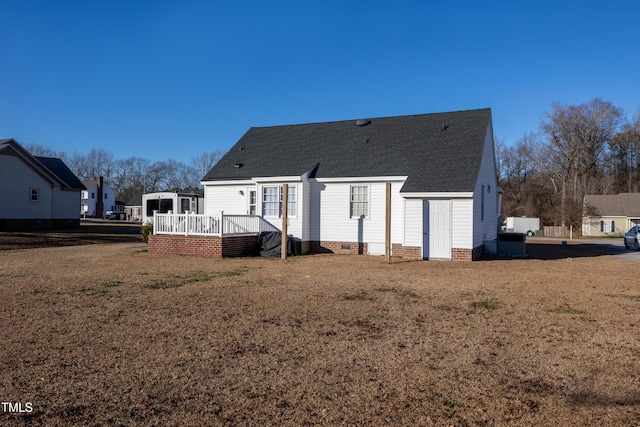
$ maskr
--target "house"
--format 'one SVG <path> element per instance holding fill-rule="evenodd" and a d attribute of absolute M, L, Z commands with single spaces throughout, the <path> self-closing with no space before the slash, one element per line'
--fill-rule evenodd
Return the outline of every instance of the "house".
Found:
<path fill-rule="evenodd" d="M 583 236 L 620 236 L 635 225 L 640 224 L 640 193 L 621 193 L 616 195 L 586 195 L 584 198 L 584 208 L 582 226 L 582 232 Z"/>
<path fill-rule="evenodd" d="M 136 221 L 141 221 L 142 217 L 142 201 L 143 191 L 138 191 L 125 205 L 125 211 L 127 220 Z"/>
<path fill-rule="evenodd" d="M 104 217 L 107 211 L 120 212 L 124 215 L 124 205 L 116 203 L 116 191 L 108 185 L 104 180 L 102 175 L 95 180 L 86 180 L 82 182 L 86 189 L 82 192 L 81 209 L 82 216 L 100 218 Z"/>
<path fill-rule="evenodd" d="M 79 209 L 81 191 L 86 188 L 60 158 L 54 158 L 33 156 L 14 139 L 1 139 L 0 147 L 0 230 L 40 230 L 78 227 L 80 220 Z"/>
<path fill-rule="evenodd" d="M 390 234 L 392 255 L 412 259 L 472 260 L 483 254 L 483 247 L 496 248 L 499 213 L 491 109 L 280 126 L 251 128 L 202 179 L 205 197 L 204 214 L 257 215 L 279 227 L 282 220 L 283 184 L 288 186 L 288 233 L 300 242 L 303 252 L 360 253 L 378 255 L 385 254 L 386 216 L 386 184 L 391 183 Z"/>

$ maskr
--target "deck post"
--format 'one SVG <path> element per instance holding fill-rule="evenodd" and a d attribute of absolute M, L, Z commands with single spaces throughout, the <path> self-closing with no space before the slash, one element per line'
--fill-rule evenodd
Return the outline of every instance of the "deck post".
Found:
<path fill-rule="evenodd" d="M 224 222 L 223 217 L 224 219 L 224 212 L 222 211 L 220 211 L 220 221 L 219 230 L 220 236 L 221 238 L 224 234 L 223 226 Z"/>
<path fill-rule="evenodd" d="M 156 233 L 156 229 L 158 225 L 157 220 L 157 215 L 158 211 L 157 210 L 153 210 L 153 218 L 152 229 L 154 236 Z"/>
<path fill-rule="evenodd" d="M 286 259 L 287 255 L 287 237 L 288 203 L 288 184 L 284 183 L 282 189 L 282 231 L 281 254 L 281 259 Z"/>

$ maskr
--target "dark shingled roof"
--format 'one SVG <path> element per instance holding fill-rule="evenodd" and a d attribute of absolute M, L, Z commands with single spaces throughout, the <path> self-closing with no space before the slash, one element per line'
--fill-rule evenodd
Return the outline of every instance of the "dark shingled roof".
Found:
<path fill-rule="evenodd" d="M 356 120 L 281 126 L 251 128 L 204 177 L 202 181 L 236 180 L 277 176 L 299 176 L 313 169 L 312 177 L 320 178 L 390 176 L 409 176 L 401 192 L 469 192 L 474 190 L 480 167 L 487 129 L 491 122 L 491 109 L 465 111 L 370 119 L 365 126 L 356 125 Z"/>
<path fill-rule="evenodd" d="M 40 163 L 52 173 L 62 180 L 68 189 L 79 190 L 85 190 L 86 188 L 83 184 L 61 159 L 57 158 L 43 157 L 34 156 Z"/>

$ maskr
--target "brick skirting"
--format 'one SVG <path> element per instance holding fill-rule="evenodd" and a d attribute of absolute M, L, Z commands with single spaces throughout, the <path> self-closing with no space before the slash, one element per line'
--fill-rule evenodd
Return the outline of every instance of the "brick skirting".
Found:
<path fill-rule="evenodd" d="M 483 252 L 483 246 L 479 246 L 473 249 L 468 249 L 452 248 L 452 261 L 472 261 L 476 260 L 481 256 Z"/>
<path fill-rule="evenodd" d="M 422 260 L 422 249 L 421 247 L 409 246 L 403 246 L 402 249 L 402 255 L 404 259 L 415 260 Z"/>
<path fill-rule="evenodd" d="M 189 255 L 211 257 L 232 257 L 252 255 L 256 254 L 256 247 L 258 239 L 258 235 L 231 236 L 227 237 L 207 236 L 154 235 L 153 235 L 149 235 L 149 252 L 156 253 Z M 315 241 L 305 241 L 301 243 L 302 253 L 363 254 L 367 254 L 367 243 L 349 242 Z M 402 256 L 403 259 L 422 260 L 422 247 L 404 246 L 400 244 L 392 244 L 392 256 Z M 478 259 L 482 254 L 482 245 L 473 249 L 452 248 L 452 261 L 472 261 Z"/>
<path fill-rule="evenodd" d="M 149 235 L 148 247 L 150 253 L 156 253 L 189 255 L 209 257 L 233 257 L 249 255 L 254 255 L 258 239 L 257 235 L 230 236 L 226 237 L 212 236 L 191 236 L 169 235 Z"/>
<path fill-rule="evenodd" d="M 310 241 L 306 242 L 303 242 L 303 246 L 308 243 L 310 253 L 324 253 L 347 254 L 367 254 L 368 250 L 367 243 L 351 242 L 320 241 L 319 241 Z"/>

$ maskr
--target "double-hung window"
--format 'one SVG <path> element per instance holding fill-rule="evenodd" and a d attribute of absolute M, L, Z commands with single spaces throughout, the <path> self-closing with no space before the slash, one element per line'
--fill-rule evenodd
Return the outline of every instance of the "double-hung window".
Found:
<path fill-rule="evenodd" d="M 609 220 L 603 220 L 605 221 L 601 221 L 601 232 L 611 233 L 615 231 L 615 221 Z"/>
<path fill-rule="evenodd" d="M 263 186 L 262 205 L 263 216 L 268 217 L 280 217 L 282 213 L 282 207 L 283 195 L 282 186 Z M 287 208 L 288 210 L 287 215 L 293 217 L 297 215 L 297 185 L 288 185 L 288 199 Z"/>
<path fill-rule="evenodd" d="M 256 190 L 248 190 L 249 198 L 249 215 L 256 215 L 257 213 L 257 199 Z"/>
<path fill-rule="evenodd" d="M 294 185 L 289 185 L 288 188 L 288 196 L 287 211 L 288 209 L 287 215 L 293 217 L 297 216 L 297 187 Z"/>
<path fill-rule="evenodd" d="M 365 185 L 361 186 L 353 185 L 350 190 L 350 217 L 354 218 L 369 217 L 369 193 L 368 191 L 369 187 Z"/>
<path fill-rule="evenodd" d="M 35 187 L 31 187 L 30 190 L 30 201 L 33 202 L 38 202 L 39 200 L 39 189 Z"/>
<path fill-rule="evenodd" d="M 280 186 L 264 186 L 263 189 L 263 215 L 266 217 L 280 217 Z"/>

